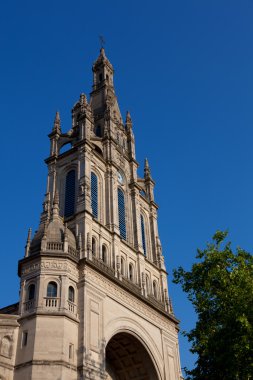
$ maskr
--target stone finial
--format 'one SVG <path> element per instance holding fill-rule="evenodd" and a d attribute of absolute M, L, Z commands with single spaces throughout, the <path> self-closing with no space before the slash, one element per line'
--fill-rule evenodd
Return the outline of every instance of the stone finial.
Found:
<path fill-rule="evenodd" d="M 32 229 L 30 228 L 29 228 L 28 233 L 25 249 L 25 257 L 28 257 L 29 253 L 30 246 L 31 240 Z"/>
<path fill-rule="evenodd" d="M 145 160 L 144 169 L 144 178 L 146 179 L 150 179 L 151 177 L 151 173 L 150 168 L 147 157 Z"/>
<path fill-rule="evenodd" d="M 81 93 L 80 96 L 80 105 L 85 107 L 87 104 L 88 104 L 86 95 L 83 93 Z"/>
<path fill-rule="evenodd" d="M 53 203 L 53 216 L 52 214 L 53 219 L 58 216 L 59 216 L 59 193 L 57 189 L 55 191 Z"/>
<path fill-rule="evenodd" d="M 60 115 L 58 111 L 57 110 L 54 122 L 53 131 L 59 133 L 60 135 L 61 131 L 61 128 Z"/>
<path fill-rule="evenodd" d="M 104 58 L 106 57 L 105 52 L 105 51 L 104 47 L 101 47 L 100 52 L 100 56 Z"/>

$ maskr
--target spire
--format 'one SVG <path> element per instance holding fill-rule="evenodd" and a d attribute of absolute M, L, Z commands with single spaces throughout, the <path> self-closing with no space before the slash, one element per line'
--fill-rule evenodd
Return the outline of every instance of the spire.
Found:
<path fill-rule="evenodd" d="M 25 257 L 28 257 L 29 253 L 30 246 L 31 240 L 32 229 L 30 228 L 29 228 L 28 233 L 25 249 Z"/>
<path fill-rule="evenodd" d="M 144 169 L 144 176 L 145 180 L 150 179 L 151 179 L 151 173 L 150 168 L 147 157 L 145 160 Z"/>
<path fill-rule="evenodd" d="M 57 110 L 54 122 L 53 131 L 60 134 L 61 133 L 61 129 L 60 116 L 59 112 Z"/>

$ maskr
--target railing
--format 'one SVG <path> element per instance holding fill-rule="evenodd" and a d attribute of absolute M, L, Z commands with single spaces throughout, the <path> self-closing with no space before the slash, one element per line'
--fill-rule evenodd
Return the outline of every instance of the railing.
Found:
<path fill-rule="evenodd" d="M 63 251 L 63 243 L 55 242 L 48 242 L 47 245 L 47 249 L 50 250 Z"/>
<path fill-rule="evenodd" d="M 68 302 L 68 309 L 71 313 L 75 314 L 76 308 L 76 306 L 73 302 L 69 301 Z"/>
<path fill-rule="evenodd" d="M 49 308 L 57 308 L 59 305 L 59 298 L 53 297 L 45 297 L 45 306 Z"/>
<path fill-rule="evenodd" d="M 79 258 L 79 256 L 78 251 L 73 248 L 70 246 L 68 248 L 68 253 L 73 256 L 77 258 Z"/>
<path fill-rule="evenodd" d="M 97 259 L 97 258 L 93 256 L 92 260 L 96 266 L 100 268 L 103 271 L 107 273 L 112 276 L 115 276 L 115 270 L 100 259 Z"/>
<path fill-rule="evenodd" d="M 35 304 L 35 300 L 33 299 L 31 300 L 27 300 L 29 301 L 25 302 L 24 307 L 25 311 L 30 311 L 34 309 Z"/>

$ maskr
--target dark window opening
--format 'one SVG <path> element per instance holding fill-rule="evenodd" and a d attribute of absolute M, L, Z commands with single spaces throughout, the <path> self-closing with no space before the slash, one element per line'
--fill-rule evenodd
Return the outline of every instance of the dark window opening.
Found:
<path fill-rule="evenodd" d="M 142 215 L 141 216 L 141 230 L 142 240 L 142 244 L 145 257 L 146 255 L 146 243 L 145 228 L 144 219 Z"/>
<path fill-rule="evenodd" d="M 68 300 L 73 303 L 74 303 L 75 296 L 75 292 L 73 287 L 71 285 L 68 290 Z"/>
<path fill-rule="evenodd" d="M 92 213 L 95 218 L 98 218 L 98 180 L 96 175 L 92 172 L 91 173 L 91 203 Z"/>
<path fill-rule="evenodd" d="M 96 136 L 98 137 L 102 137 L 102 129 L 100 125 L 98 125 L 97 127 L 96 125 L 95 132 Z"/>
<path fill-rule="evenodd" d="M 119 225 L 120 235 L 125 241 L 126 239 L 126 229 L 125 212 L 125 204 L 124 195 L 123 191 L 119 188 L 118 189 L 118 209 Z"/>
<path fill-rule="evenodd" d="M 107 261 L 107 257 L 106 248 L 104 244 L 102 247 L 102 260 L 105 264 Z"/>
<path fill-rule="evenodd" d="M 75 208 L 75 180 L 76 182 L 75 175 L 75 170 L 72 170 L 67 173 L 65 185 L 65 209 L 64 216 L 67 217 L 68 217 L 74 214 Z"/>
<path fill-rule="evenodd" d="M 35 285 L 33 284 L 31 284 L 28 289 L 28 300 L 33 300 L 35 297 Z"/>

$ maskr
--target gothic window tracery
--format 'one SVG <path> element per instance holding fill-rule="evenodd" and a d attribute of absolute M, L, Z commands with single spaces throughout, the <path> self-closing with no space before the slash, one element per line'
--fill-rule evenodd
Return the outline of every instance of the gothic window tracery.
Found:
<path fill-rule="evenodd" d="M 93 172 L 91 172 L 91 205 L 93 216 L 96 218 L 98 218 L 98 179 L 95 173 Z"/>
<path fill-rule="evenodd" d="M 125 208 L 125 200 L 123 191 L 119 188 L 118 189 L 118 211 L 119 225 L 120 235 L 125 241 L 126 239 L 126 227 Z"/>

